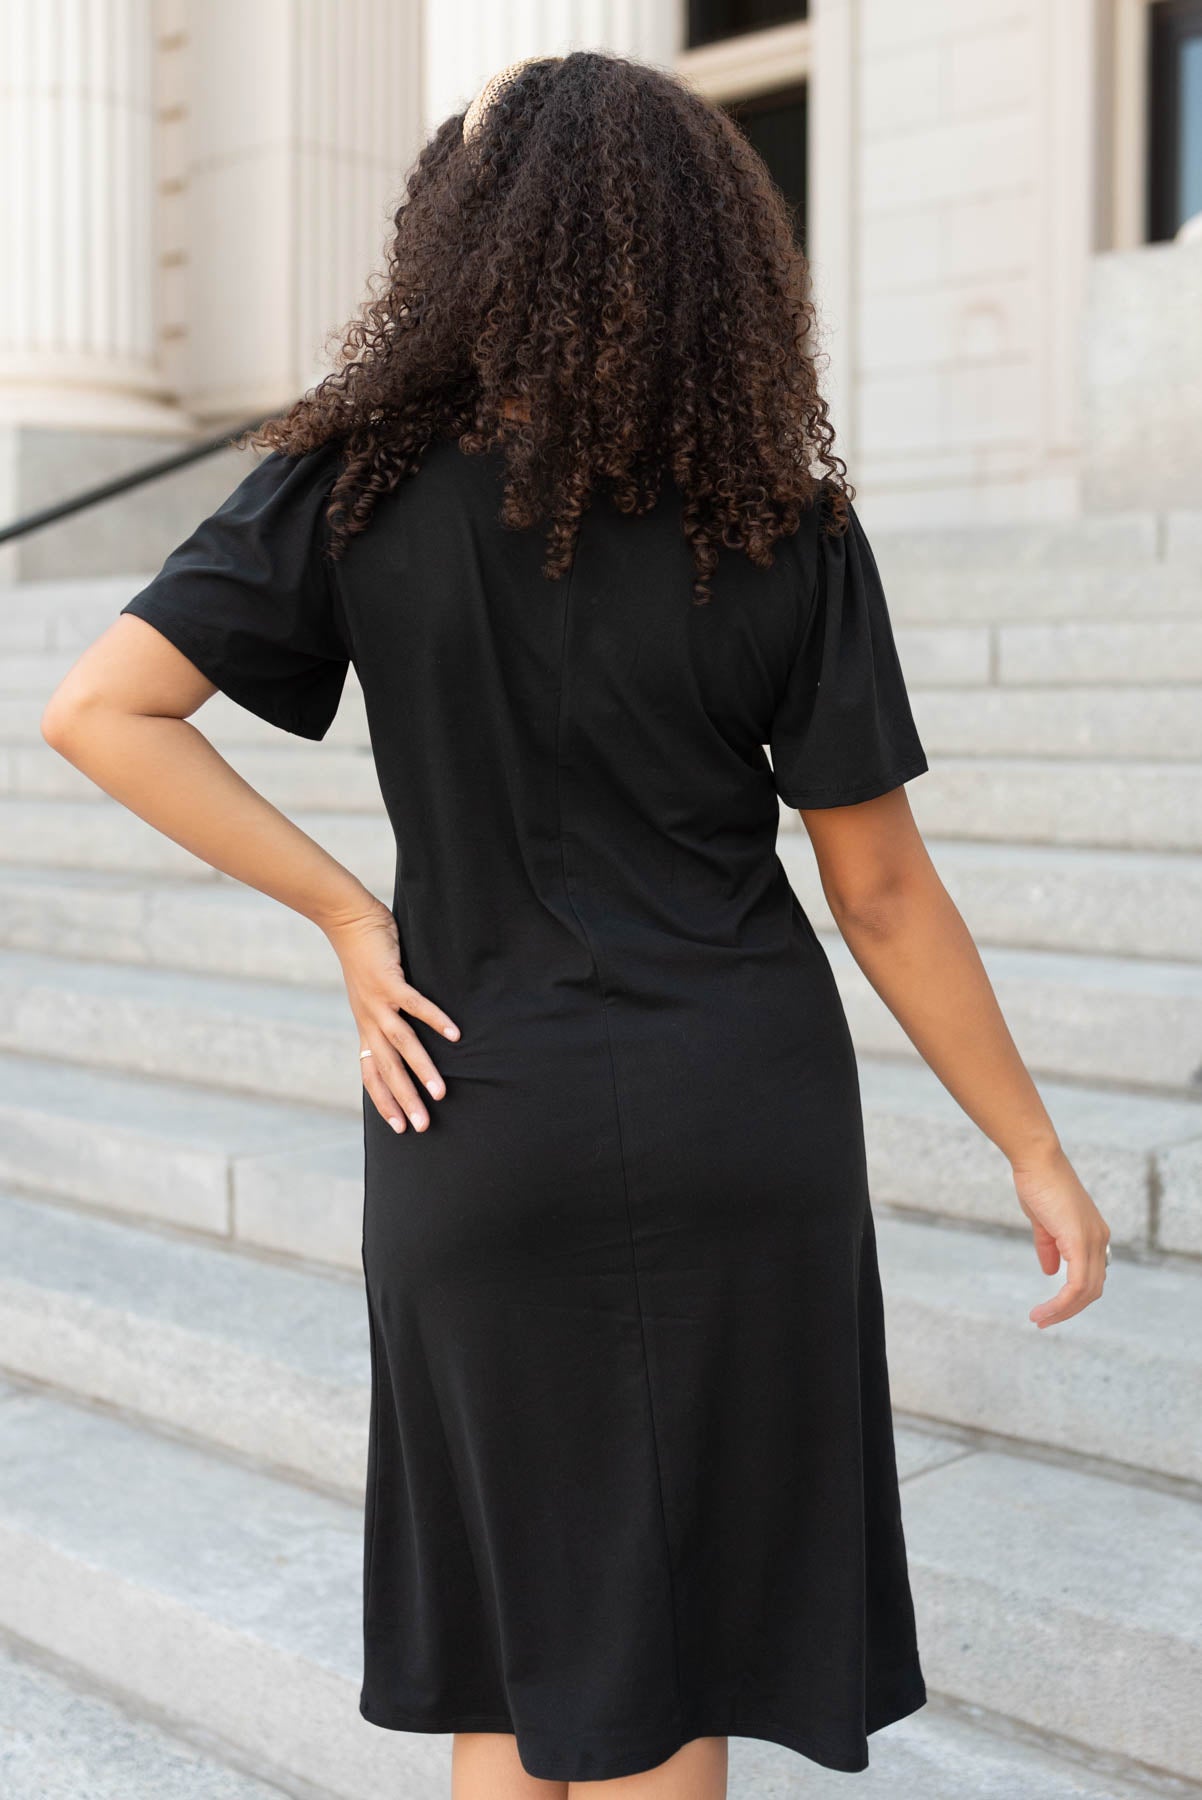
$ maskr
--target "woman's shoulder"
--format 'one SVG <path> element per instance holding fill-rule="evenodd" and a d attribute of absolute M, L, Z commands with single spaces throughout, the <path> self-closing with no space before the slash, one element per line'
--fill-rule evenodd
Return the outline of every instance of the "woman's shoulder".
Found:
<path fill-rule="evenodd" d="M 810 498 L 801 505 L 795 530 L 782 535 L 777 546 L 777 554 L 785 556 L 798 573 L 802 594 L 812 594 L 824 563 L 834 549 L 836 555 L 850 527 L 853 514 L 851 504 L 832 481 L 825 478 L 815 482 Z"/>

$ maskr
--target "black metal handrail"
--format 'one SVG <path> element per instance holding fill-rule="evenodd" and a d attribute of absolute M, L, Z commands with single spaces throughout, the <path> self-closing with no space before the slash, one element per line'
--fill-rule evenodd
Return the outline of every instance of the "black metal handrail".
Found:
<path fill-rule="evenodd" d="M 112 480 L 98 484 L 36 511 L 0 528 L 0 545 L 107 499 L 123 493 L 232 445 L 233 439 L 248 431 L 258 429 L 270 415 L 266 415 L 215 436 L 202 440 L 168 456 L 125 472 Z"/>

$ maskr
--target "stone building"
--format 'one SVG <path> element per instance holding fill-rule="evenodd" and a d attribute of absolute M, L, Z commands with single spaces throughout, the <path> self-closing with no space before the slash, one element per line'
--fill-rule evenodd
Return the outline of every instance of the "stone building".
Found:
<path fill-rule="evenodd" d="M 322 372 L 329 335 L 357 306 L 414 153 L 430 129 L 512 56 L 596 43 L 677 68 L 740 118 L 792 201 L 814 268 L 841 444 L 877 524 L 1063 518 L 1102 504 L 1197 504 L 1202 254 L 1175 235 L 1202 206 L 1202 26 L 1191 0 L 565 0 L 264 0 L 253 8 L 216 0 L 11 0 L 4 10 L 7 241 L 12 251 L 0 306 L 0 516 L 17 514 L 193 435 L 276 408 Z M 14 573 L 59 572 L 80 535 L 67 530 L 8 552 Z"/>

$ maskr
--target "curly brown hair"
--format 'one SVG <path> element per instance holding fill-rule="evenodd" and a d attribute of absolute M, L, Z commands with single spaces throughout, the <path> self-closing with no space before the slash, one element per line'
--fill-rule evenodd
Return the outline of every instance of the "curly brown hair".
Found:
<path fill-rule="evenodd" d="M 818 384 L 808 264 L 794 236 L 787 204 L 762 160 L 727 114 L 669 72 L 613 53 L 590 50 L 531 60 L 487 108 L 477 134 L 464 144 L 461 112 L 437 128 L 410 173 L 382 276 L 375 274 L 360 312 L 343 331 L 338 366 L 284 413 L 242 436 L 240 444 L 298 454 L 339 439 L 345 456 L 327 511 L 332 556 L 367 526 L 376 498 L 416 470 L 435 439 L 454 438 L 466 454 L 504 448 L 505 483 L 500 522 L 515 529 L 549 522 L 543 573 L 552 580 L 567 572 L 590 495 L 604 487 L 624 513 L 647 511 L 668 472 L 681 493 L 683 530 L 693 552 L 695 602 L 707 602 L 721 546 L 742 550 L 756 566 L 771 566 L 775 539 L 797 532 L 803 510 L 825 497 L 824 529 L 845 530 L 851 489 Z"/>

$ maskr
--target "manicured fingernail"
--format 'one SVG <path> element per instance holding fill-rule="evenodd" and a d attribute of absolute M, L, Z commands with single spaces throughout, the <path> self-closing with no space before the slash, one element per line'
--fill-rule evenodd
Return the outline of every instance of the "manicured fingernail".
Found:
<path fill-rule="evenodd" d="M 452 1024 L 444 1028 L 444 1035 L 450 1039 L 458 1039 L 460 1034 L 458 1028 Z"/>
<path fill-rule="evenodd" d="M 435 1097 L 441 1097 L 444 1091 L 443 1085 L 440 1080 L 436 1078 L 432 1078 L 426 1082 L 427 1089 Z"/>
<path fill-rule="evenodd" d="M 393 1130 L 398 1133 L 402 1132 L 405 1128 L 404 1121 L 398 1117 L 394 1117 L 387 1120 Z"/>
<path fill-rule="evenodd" d="M 414 1126 L 419 1131 L 424 1129 L 429 1122 L 425 1115 L 414 1113 L 410 1115 Z"/>

